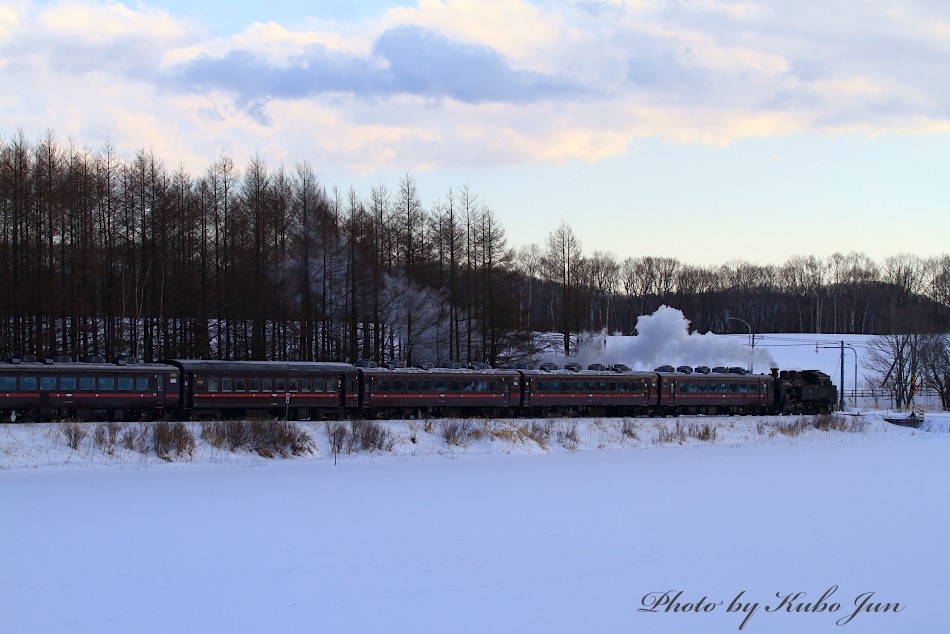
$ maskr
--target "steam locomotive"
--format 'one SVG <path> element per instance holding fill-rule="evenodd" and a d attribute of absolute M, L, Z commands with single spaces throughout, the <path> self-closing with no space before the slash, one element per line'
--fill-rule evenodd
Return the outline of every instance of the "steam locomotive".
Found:
<path fill-rule="evenodd" d="M 662 366 L 652 371 L 635 371 L 624 365 L 543 365 L 536 369 L 494 369 L 482 364 L 408 367 L 394 363 L 382 368 L 371 362 L 355 364 L 320 362 L 235 361 L 176 359 L 150 364 L 134 358 L 120 358 L 111 363 L 100 357 L 86 357 L 76 361 L 68 357 L 21 357 L 0 364 L 0 420 L 98 420 L 238 418 L 278 418 L 287 419 L 451 417 L 620 416 L 783 414 L 813 414 L 833 411 L 838 394 L 828 375 L 816 370 L 772 372 L 768 375 L 746 373 L 743 368 Z"/>

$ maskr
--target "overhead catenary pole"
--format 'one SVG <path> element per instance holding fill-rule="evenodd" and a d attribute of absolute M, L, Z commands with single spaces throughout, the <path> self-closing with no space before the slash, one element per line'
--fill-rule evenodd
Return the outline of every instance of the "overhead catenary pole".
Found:
<path fill-rule="evenodd" d="M 844 377 L 845 373 L 844 366 L 844 342 L 843 340 L 839 343 L 841 344 L 840 353 L 840 373 L 841 377 L 840 381 L 839 402 L 839 411 L 844 411 Z"/>
<path fill-rule="evenodd" d="M 839 407 L 839 411 L 843 411 L 844 407 L 844 383 L 845 379 L 844 360 L 844 352 L 845 348 L 850 349 L 855 354 L 854 377 L 854 396 L 855 406 L 857 406 L 856 394 L 857 376 L 857 352 L 852 346 L 846 345 L 842 339 L 837 346 L 820 346 L 816 340 L 815 352 L 817 353 L 819 348 L 832 349 L 840 349 L 840 370 Z"/>
<path fill-rule="evenodd" d="M 749 322 L 739 318 L 731 317 L 727 317 L 726 321 L 732 320 L 741 322 L 746 325 L 749 331 L 750 341 L 750 356 L 748 369 L 750 374 L 754 374 L 754 358 L 755 336 L 752 328 Z"/>

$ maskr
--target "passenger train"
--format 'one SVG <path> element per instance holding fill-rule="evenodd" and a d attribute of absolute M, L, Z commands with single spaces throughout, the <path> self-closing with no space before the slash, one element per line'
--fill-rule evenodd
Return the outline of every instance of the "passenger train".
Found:
<path fill-rule="evenodd" d="M 398 363 L 379 368 L 371 362 L 356 364 L 321 362 L 231 361 L 176 359 L 151 364 L 132 358 L 121 358 L 109 363 L 100 357 L 86 357 L 76 361 L 66 357 L 22 357 L 0 362 L 0 421 L 273 418 L 296 420 L 350 418 L 472 417 L 477 416 L 516 417 L 586 415 L 607 416 L 728 415 L 832 412 L 837 400 L 837 390 L 827 374 L 816 370 L 792 371 L 773 369 L 770 374 L 748 374 L 742 368 L 663 366 L 651 371 L 635 371 L 626 366 L 543 365 L 536 369 L 493 369 L 482 364 L 408 367 Z"/>

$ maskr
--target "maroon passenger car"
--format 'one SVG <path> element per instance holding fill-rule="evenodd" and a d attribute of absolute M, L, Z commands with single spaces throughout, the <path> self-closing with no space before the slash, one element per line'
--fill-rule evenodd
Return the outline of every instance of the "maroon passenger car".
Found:
<path fill-rule="evenodd" d="M 188 360 L 178 359 L 166 362 L 180 369 L 183 386 L 180 408 L 186 415 L 197 417 L 276 417 L 300 420 L 318 418 L 343 418 L 347 409 L 356 409 L 358 400 L 358 370 L 352 365 L 340 363 L 308 362 Z"/>
<path fill-rule="evenodd" d="M 68 357 L 53 357 L 38 363 L 32 356 L 21 359 L 11 359 L 0 365 L 0 417 L 4 420 L 59 420 L 67 418 L 113 420 L 159 417 L 177 407 L 179 400 L 178 374 L 175 367 L 163 364 L 145 364 L 136 359 L 124 358 L 110 364 L 100 357 L 88 357 L 79 362 L 74 362 Z"/>
<path fill-rule="evenodd" d="M 362 405 L 364 415 L 383 418 L 422 415 L 462 416 L 475 414 L 494 415 L 510 413 L 510 408 L 517 407 L 520 399 L 520 373 L 512 370 L 435 368 L 363 368 Z"/>

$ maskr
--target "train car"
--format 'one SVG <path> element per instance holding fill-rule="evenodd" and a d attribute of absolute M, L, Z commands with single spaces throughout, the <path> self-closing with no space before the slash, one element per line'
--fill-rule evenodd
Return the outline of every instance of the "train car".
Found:
<path fill-rule="evenodd" d="M 418 367 L 389 367 L 362 367 L 361 412 L 366 417 L 389 418 L 426 416 L 510 415 L 520 402 L 521 395 L 520 374 L 513 370 L 496 370 L 478 367 L 466 368 Z"/>
<path fill-rule="evenodd" d="M 734 368 L 720 368 L 719 372 L 702 373 L 668 372 L 657 372 L 660 386 L 658 408 L 662 413 L 695 415 L 706 414 L 765 414 L 771 411 L 775 398 L 773 377 L 766 375 L 752 375 Z"/>
<path fill-rule="evenodd" d="M 254 361 L 223 361 L 174 359 L 166 362 L 180 370 L 182 385 L 180 409 L 185 417 L 231 418 L 236 417 L 275 417 L 302 420 L 330 418 L 341 418 L 358 407 L 359 371 L 352 365 L 341 363 Z"/>
<path fill-rule="evenodd" d="M 828 413 L 834 410 L 838 401 L 837 389 L 828 374 L 817 370 L 804 370 L 800 371 L 788 370 L 780 371 L 774 367 L 771 371 L 776 385 L 776 395 L 774 408 L 777 413 L 794 414 L 815 414 Z"/>
<path fill-rule="evenodd" d="M 180 388 L 177 368 L 164 364 L 145 364 L 134 358 L 121 358 L 110 364 L 100 357 L 86 357 L 77 362 L 68 357 L 52 357 L 39 362 L 33 357 L 11 359 L 0 365 L 0 419 L 13 421 L 20 420 L 108 420 L 153 419 L 175 411 L 178 405 Z"/>
<path fill-rule="evenodd" d="M 541 370 L 522 370 L 523 394 L 522 407 L 528 416 L 565 413 L 581 415 L 648 415 L 655 411 L 658 400 L 657 373 L 632 371 L 622 366 L 607 368 L 595 365 L 583 370 L 576 366 L 561 369 L 547 364 Z"/>

